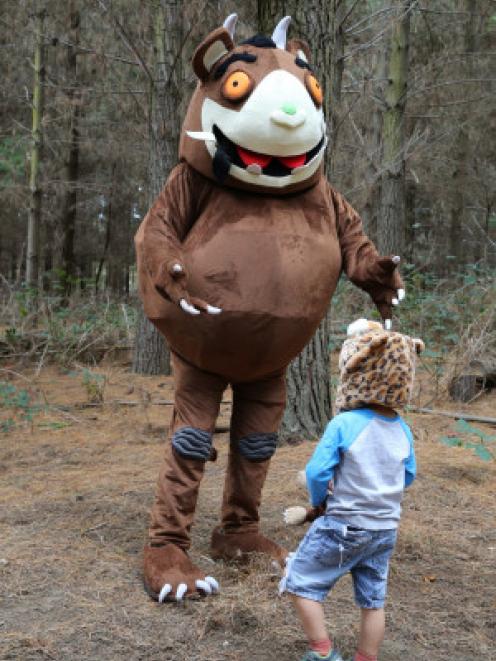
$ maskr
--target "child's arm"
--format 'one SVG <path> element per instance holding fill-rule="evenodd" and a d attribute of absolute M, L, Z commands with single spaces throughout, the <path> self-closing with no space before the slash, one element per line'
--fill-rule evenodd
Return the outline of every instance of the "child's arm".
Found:
<path fill-rule="evenodd" d="M 306 467 L 306 481 L 312 507 L 317 507 L 324 504 L 328 494 L 329 483 L 333 478 L 335 466 L 339 464 L 340 460 L 340 449 L 341 437 L 338 416 L 331 421 L 327 427 L 325 432 Z"/>
<path fill-rule="evenodd" d="M 406 435 L 410 445 L 410 452 L 408 457 L 405 461 L 405 488 L 410 486 L 414 480 L 416 476 L 416 460 L 414 446 L 414 442 L 413 435 L 408 425 L 401 418 L 401 424 L 404 431 Z"/>

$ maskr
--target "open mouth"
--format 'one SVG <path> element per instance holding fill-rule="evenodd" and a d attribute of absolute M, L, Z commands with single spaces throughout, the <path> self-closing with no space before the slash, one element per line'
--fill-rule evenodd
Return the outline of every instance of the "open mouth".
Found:
<path fill-rule="evenodd" d="M 322 137 L 318 144 L 309 151 L 302 154 L 291 156 L 274 156 L 251 151 L 243 148 L 228 139 L 215 124 L 213 130 L 218 146 L 223 150 L 232 164 L 249 171 L 276 177 L 286 176 L 292 173 L 296 169 L 305 165 L 311 161 L 319 152 L 322 148 L 324 143 L 324 137 Z"/>

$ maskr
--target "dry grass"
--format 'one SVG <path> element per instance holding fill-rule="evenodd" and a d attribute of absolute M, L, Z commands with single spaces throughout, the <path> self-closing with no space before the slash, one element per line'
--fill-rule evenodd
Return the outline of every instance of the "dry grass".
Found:
<path fill-rule="evenodd" d="M 37 378 L 25 372 L 33 392 L 42 392 L 49 404 L 74 407 L 67 411 L 51 409 L 37 415 L 31 426 L 21 424 L 0 440 L 0 658 L 26 661 L 46 659 L 222 660 L 291 660 L 299 658 L 306 645 L 288 600 L 277 598 L 278 576 L 261 558 L 242 568 L 213 562 L 208 557 L 210 532 L 218 518 L 227 450 L 227 436 L 217 436 L 218 462 L 207 464 L 193 537 L 193 559 L 219 580 L 223 590 L 218 597 L 175 605 L 158 606 L 143 592 L 141 578 L 141 549 L 171 407 L 142 403 L 172 397 L 170 379 L 137 377 L 115 364 L 96 370 L 105 376 L 104 407 L 76 408 L 89 400 L 81 372 L 63 373 L 53 368 L 43 369 Z M 464 661 L 468 658 L 491 658 L 495 648 L 496 464 L 483 462 L 466 450 L 443 447 L 437 439 L 451 428 L 450 419 L 408 414 L 417 439 L 420 476 L 407 495 L 398 547 L 391 567 L 387 635 L 381 659 L 387 661 L 409 658 L 419 661 Z M 304 529 L 285 528 L 280 515 L 284 507 L 305 500 L 295 476 L 310 455 L 312 444 L 280 448 L 276 454 L 264 494 L 262 517 L 264 530 L 289 548 L 295 547 Z M 351 655 L 358 623 L 347 578 L 336 587 L 325 606 L 329 624 L 341 649 Z M 494 414 L 496 398 L 493 394 L 479 398 L 469 409 L 480 414 Z M 139 400 L 138 406 L 119 406 L 114 400 Z M 430 398 L 428 382 L 422 389 L 421 398 Z M 228 405 L 224 405 L 221 422 L 227 423 Z M 12 383 L 26 382 L 11 373 Z"/>

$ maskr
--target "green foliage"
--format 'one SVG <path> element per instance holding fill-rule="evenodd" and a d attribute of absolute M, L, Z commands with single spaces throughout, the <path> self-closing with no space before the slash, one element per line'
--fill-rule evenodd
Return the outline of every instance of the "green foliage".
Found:
<path fill-rule="evenodd" d="M 87 369 L 83 369 L 83 383 L 90 403 L 102 403 L 104 399 L 104 391 L 106 383 L 105 375 L 95 373 Z"/>
<path fill-rule="evenodd" d="M 456 434 L 447 435 L 440 438 L 441 442 L 449 447 L 461 447 L 473 450 L 476 455 L 484 461 L 489 461 L 495 458 L 494 450 L 486 445 L 496 442 L 496 435 L 491 435 L 460 418 L 456 423 L 455 428 Z M 473 441 L 474 437 L 479 440 Z"/>
<path fill-rule="evenodd" d="M 39 412 L 43 407 L 38 404 L 33 403 L 31 394 L 25 389 L 20 389 L 6 381 L 0 381 L 0 407 L 7 412 L 7 417 L 0 420 L 0 431 L 6 433 L 16 428 L 19 423 L 32 422 L 35 414 Z"/>
<path fill-rule="evenodd" d="M 19 138 L 15 137 L 6 137 L 0 140 L 0 177 L 5 185 L 12 184 L 15 179 L 22 177 L 24 172 L 25 148 Z"/>
<path fill-rule="evenodd" d="M 478 317 L 487 313 L 490 308 L 494 308 L 496 300 L 496 281 L 492 272 L 477 265 L 471 265 L 464 270 L 449 277 L 441 277 L 421 271 L 413 264 L 403 264 L 400 272 L 405 281 L 406 297 L 394 312 L 393 321 L 393 328 L 410 335 L 423 338 L 428 350 L 423 355 L 431 358 L 441 364 L 449 351 L 458 344 L 464 328 Z M 333 324 L 339 332 L 345 332 L 348 324 L 359 317 L 378 320 L 379 316 L 375 307 L 366 294 L 360 292 L 347 280 L 341 279 L 334 300 Z"/>
<path fill-rule="evenodd" d="M 119 347 L 131 345 L 136 319 L 136 311 L 131 304 L 117 302 L 107 298 L 95 296 L 91 291 L 73 294 L 68 301 L 62 291 L 48 295 L 25 288 L 10 292 L 0 302 L 0 315 L 4 324 L 3 337 L 0 335 L 0 349 L 8 356 L 30 355 L 35 360 L 42 358 L 68 367 L 75 361 L 97 363 L 107 352 Z"/>

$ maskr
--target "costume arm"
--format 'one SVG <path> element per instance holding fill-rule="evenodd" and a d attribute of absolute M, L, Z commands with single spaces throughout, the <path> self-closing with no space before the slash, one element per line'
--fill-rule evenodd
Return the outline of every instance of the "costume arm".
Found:
<path fill-rule="evenodd" d="M 340 194 L 330 188 L 332 202 L 335 209 L 337 228 L 343 261 L 343 268 L 350 280 L 369 294 L 379 310 L 383 319 L 390 319 L 393 300 L 398 298 L 398 290 L 405 288 L 397 269 L 398 258 L 379 256 L 374 245 L 363 231 L 362 222 L 358 214 Z"/>
<path fill-rule="evenodd" d="M 174 290 L 172 273 L 175 264 L 183 264 L 181 244 L 194 221 L 194 211 L 193 196 L 190 190 L 190 173 L 185 165 L 180 165 L 173 169 L 163 189 L 147 213 L 139 229 L 135 239 L 138 256 L 142 261 L 146 268 L 156 289 L 163 295 L 177 303 Z"/>
<path fill-rule="evenodd" d="M 306 467 L 306 481 L 312 507 L 316 507 L 322 505 L 327 498 L 329 483 L 334 474 L 334 467 L 340 463 L 340 450 L 341 436 L 339 426 L 335 417 L 328 425 L 322 437 Z"/>

